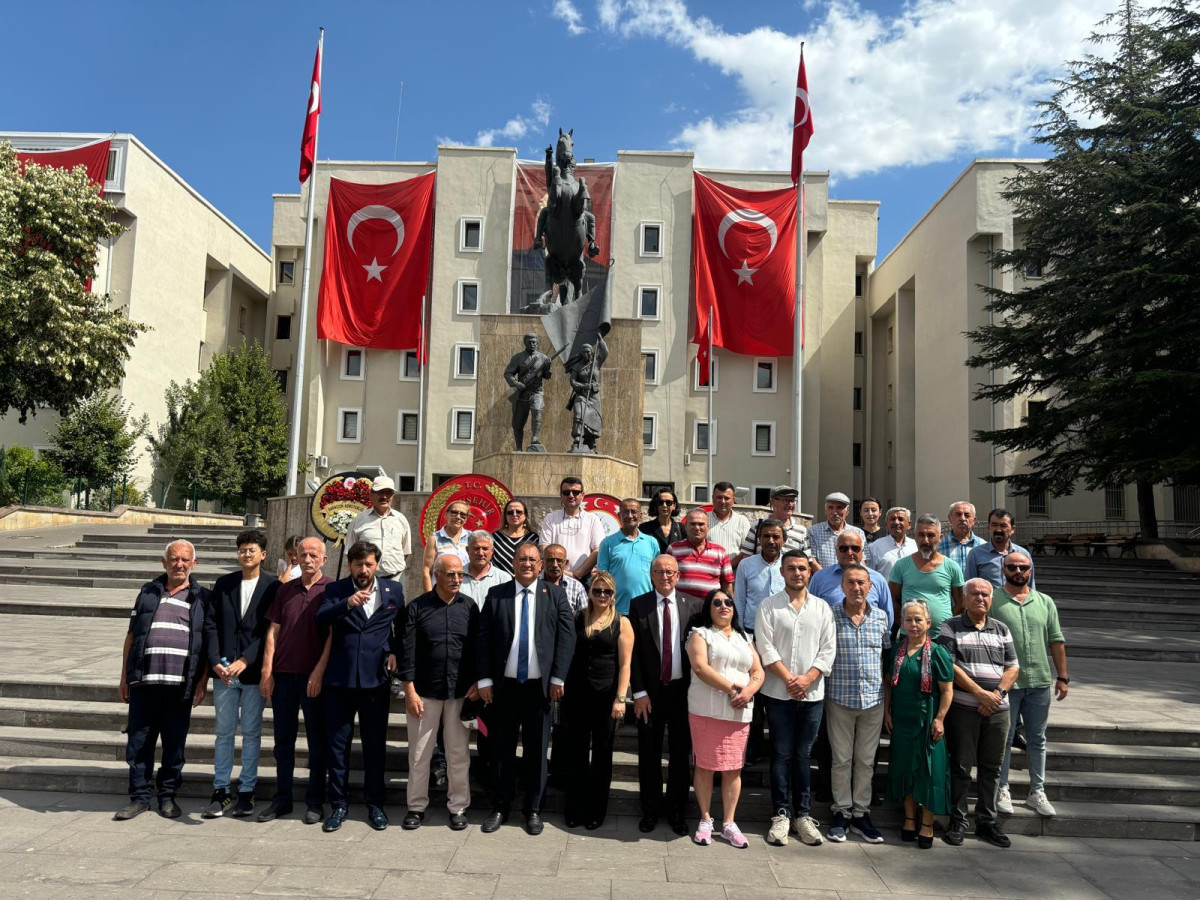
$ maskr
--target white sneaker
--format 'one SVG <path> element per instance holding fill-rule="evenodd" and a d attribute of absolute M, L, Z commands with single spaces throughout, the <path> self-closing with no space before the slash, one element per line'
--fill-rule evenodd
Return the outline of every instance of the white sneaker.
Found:
<path fill-rule="evenodd" d="M 1014 810 L 1012 803 L 1010 788 L 1007 786 L 1000 786 L 997 795 L 997 808 L 998 812 L 1009 815 L 1013 814 Z"/>
<path fill-rule="evenodd" d="M 771 825 L 767 835 L 767 839 L 768 843 L 778 846 L 786 846 L 788 842 L 788 836 L 790 820 L 786 809 L 781 809 L 778 815 L 772 817 L 771 821 Z"/>
<path fill-rule="evenodd" d="M 792 823 L 793 829 L 803 844 L 814 846 L 822 844 L 824 840 L 816 820 L 809 816 L 801 816 L 795 818 Z"/>
<path fill-rule="evenodd" d="M 1035 791 L 1030 791 L 1025 802 L 1025 806 L 1035 811 L 1039 815 L 1047 818 L 1056 816 L 1056 810 L 1047 799 L 1043 790 L 1037 790 Z"/>

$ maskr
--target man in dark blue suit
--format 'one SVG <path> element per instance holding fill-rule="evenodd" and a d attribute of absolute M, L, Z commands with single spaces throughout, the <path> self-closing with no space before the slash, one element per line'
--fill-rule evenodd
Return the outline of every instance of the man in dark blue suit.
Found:
<path fill-rule="evenodd" d="M 576 641 L 572 610 L 563 588 L 538 580 L 542 563 L 537 545 L 526 543 L 517 548 L 514 557 L 514 580 L 490 589 L 480 617 L 476 649 L 479 696 L 492 707 L 486 719 L 492 723 L 497 776 L 494 807 L 481 828 L 484 833 L 495 832 L 508 818 L 516 789 L 518 735 L 523 747 L 522 765 L 525 799 L 526 832 L 533 835 L 542 833 L 543 823 L 540 815 L 547 781 L 547 752 L 550 729 L 550 702 L 561 699 Z"/>
<path fill-rule="evenodd" d="M 370 825 L 377 830 L 385 830 L 389 821 L 383 809 L 387 722 L 390 704 L 390 674 L 396 670 L 396 623 L 405 606 L 402 585 L 389 580 L 375 578 L 381 553 L 377 545 L 359 540 L 347 552 L 352 577 L 329 584 L 316 617 L 316 625 L 331 628 L 331 648 L 324 676 L 325 704 L 329 749 L 329 797 L 333 810 L 322 826 L 325 833 L 338 830 L 347 817 L 348 770 L 355 715 L 358 719 L 364 762 L 364 790 Z"/>

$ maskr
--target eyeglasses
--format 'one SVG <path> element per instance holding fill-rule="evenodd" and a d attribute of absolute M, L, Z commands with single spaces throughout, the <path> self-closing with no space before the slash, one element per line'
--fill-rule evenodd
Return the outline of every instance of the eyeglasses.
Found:
<path fill-rule="evenodd" d="M 525 516 L 525 511 L 516 509 L 506 510 L 505 515 L 508 516 Z"/>
<path fill-rule="evenodd" d="M 838 545 L 836 549 L 840 552 L 862 552 L 862 546 L 846 545 Z"/>
<path fill-rule="evenodd" d="M 712 600 L 711 605 L 714 608 L 727 608 L 732 609 L 734 608 L 734 604 L 732 600 L 716 598 Z"/>
<path fill-rule="evenodd" d="M 1030 565 L 1004 564 L 1005 571 L 1024 572 L 1028 571 L 1033 567 Z"/>
<path fill-rule="evenodd" d="M 252 547 L 247 547 L 245 548 L 239 548 L 237 552 L 237 556 L 247 556 L 254 555 L 261 552 L 258 548 Z"/>
<path fill-rule="evenodd" d="M 591 592 L 594 596 L 605 597 L 613 597 L 615 592 L 611 589 L 605 588 L 594 588 Z"/>
<path fill-rule="evenodd" d="M 575 496 L 583 494 L 583 491 L 578 489 L 564 489 L 560 490 L 560 496 Z"/>
<path fill-rule="evenodd" d="M 672 506 L 676 505 L 676 500 L 660 499 L 658 504 L 661 506 Z"/>
<path fill-rule="evenodd" d="M 447 512 L 447 516 L 465 517 L 469 516 L 469 512 L 460 510 L 451 510 Z"/>
<path fill-rule="evenodd" d="M 651 569 L 653 574 L 665 577 L 677 578 L 680 573 L 676 570 L 665 570 L 660 568 Z"/>

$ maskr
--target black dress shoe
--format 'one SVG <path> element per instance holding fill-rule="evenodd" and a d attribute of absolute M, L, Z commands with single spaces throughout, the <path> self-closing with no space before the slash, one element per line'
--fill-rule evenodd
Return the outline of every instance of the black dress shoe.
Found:
<path fill-rule="evenodd" d="M 389 824 L 389 820 L 385 812 L 381 807 L 368 806 L 368 822 L 373 829 L 379 831 L 385 830 Z"/>
<path fill-rule="evenodd" d="M 679 836 L 684 836 L 689 834 L 689 827 L 683 816 L 673 817 L 669 820 L 669 826 L 673 833 Z"/>
<path fill-rule="evenodd" d="M 1007 848 L 1011 846 L 1011 840 L 1001 829 L 997 824 L 978 824 L 976 828 L 976 836 L 998 847 Z"/>
<path fill-rule="evenodd" d="M 348 816 L 348 808 L 343 806 L 337 806 L 332 809 L 330 816 L 324 822 L 322 826 L 322 830 L 327 833 L 336 832 L 346 820 Z"/>
<path fill-rule="evenodd" d="M 117 821 L 126 821 L 134 818 L 150 808 L 149 803 L 140 801 L 132 801 L 114 814 L 113 819 Z"/>
<path fill-rule="evenodd" d="M 303 820 L 306 825 L 312 825 L 320 823 L 325 817 L 323 807 L 317 807 L 311 806 L 306 809 Z"/>
<path fill-rule="evenodd" d="M 604 818 L 589 821 L 586 825 L 586 830 L 593 831 L 598 829 L 604 824 Z"/>
<path fill-rule="evenodd" d="M 160 802 L 159 812 L 160 816 L 170 819 L 179 818 L 182 813 L 181 808 L 177 805 L 173 799 L 168 799 Z"/>
<path fill-rule="evenodd" d="M 266 823 L 282 817 L 291 813 L 294 807 L 290 804 L 276 803 L 272 802 L 257 818 L 258 823 Z"/>
<path fill-rule="evenodd" d="M 468 826 L 468 819 L 464 813 L 455 813 L 450 815 L 449 822 L 449 827 L 453 830 L 458 831 L 465 830 Z"/>
<path fill-rule="evenodd" d="M 964 832 L 961 827 L 953 825 L 946 830 L 943 838 L 946 843 L 953 846 L 961 846 L 964 841 Z"/>
<path fill-rule="evenodd" d="M 544 826 L 541 816 L 535 812 L 527 814 L 525 829 L 527 833 L 534 836 L 539 835 L 543 832 Z"/>
<path fill-rule="evenodd" d="M 642 833 L 650 833 L 657 827 L 658 819 L 654 816 L 643 816 L 640 820 L 638 824 L 639 831 Z"/>
<path fill-rule="evenodd" d="M 482 833 L 494 833 L 508 820 L 508 813 L 497 810 L 489 813 L 480 829 Z"/>
<path fill-rule="evenodd" d="M 417 830 L 421 825 L 425 815 L 423 811 L 412 810 L 408 810 L 402 821 L 401 826 L 403 830 Z"/>
<path fill-rule="evenodd" d="M 579 827 L 581 823 L 579 819 L 573 816 L 565 817 L 565 824 L 568 829 L 574 829 Z"/>

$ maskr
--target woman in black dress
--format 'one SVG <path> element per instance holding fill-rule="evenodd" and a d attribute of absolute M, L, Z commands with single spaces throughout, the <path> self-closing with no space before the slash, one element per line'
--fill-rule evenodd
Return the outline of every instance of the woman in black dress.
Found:
<path fill-rule="evenodd" d="M 613 752 L 616 726 L 624 717 L 628 697 L 634 636 L 630 622 L 615 610 L 615 582 L 610 572 L 598 571 L 592 576 L 587 606 L 576 614 L 576 646 L 566 682 L 564 702 L 565 733 L 569 736 L 569 778 L 565 801 L 566 825 L 573 828 L 584 822 L 590 831 L 599 828 L 605 819 L 612 778 Z"/>
<path fill-rule="evenodd" d="M 669 544 L 687 539 L 683 529 L 676 517 L 678 506 L 675 493 L 666 488 L 657 490 L 651 497 L 648 513 L 650 518 L 638 526 L 639 530 L 656 538 L 659 544 L 660 553 L 666 553 Z"/>

